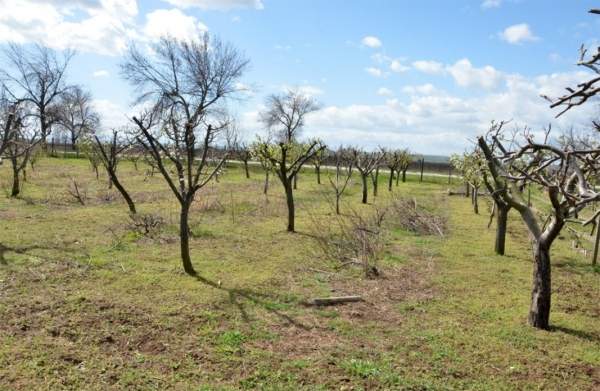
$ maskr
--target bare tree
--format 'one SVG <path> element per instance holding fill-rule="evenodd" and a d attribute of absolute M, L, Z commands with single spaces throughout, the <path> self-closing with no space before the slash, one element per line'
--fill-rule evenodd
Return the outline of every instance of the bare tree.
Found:
<path fill-rule="evenodd" d="M 122 74 L 138 92 L 137 102 L 144 102 L 152 108 L 133 118 L 139 130 L 138 140 L 150 156 L 180 204 L 180 242 L 182 263 L 186 274 L 195 275 L 189 251 L 190 230 L 188 221 L 190 208 L 198 190 L 205 186 L 220 170 L 224 162 L 222 157 L 212 164 L 209 155 L 216 138 L 228 126 L 229 121 L 225 114 L 224 102 L 237 91 L 235 86 L 247 67 L 248 61 L 236 48 L 206 34 L 200 40 L 184 42 L 171 38 L 163 38 L 153 46 L 155 56 L 148 56 L 132 45 L 122 67 Z M 199 150 L 199 156 L 194 155 Z"/>
<path fill-rule="evenodd" d="M 400 177 L 399 173 L 401 172 L 402 174 L 402 183 L 406 182 L 406 173 L 409 167 L 413 160 L 412 156 L 409 150 L 405 149 L 398 152 L 399 154 L 399 164 L 398 171 L 399 169 L 398 175 L 396 179 L 396 186 L 398 186 L 398 181 Z"/>
<path fill-rule="evenodd" d="M 312 160 L 313 165 L 315 168 L 315 172 L 317 176 L 317 184 L 321 185 L 321 167 L 324 161 L 328 158 L 329 154 L 327 149 L 324 149 L 319 152 L 315 154 L 314 158 Z"/>
<path fill-rule="evenodd" d="M 368 200 L 368 178 L 380 164 L 383 158 L 381 151 L 367 152 L 354 148 L 352 150 L 353 159 L 356 169 L 360 172 L 362 183 L 362 203 L 366 204 Z"/>
<path fill-rule="evenodd" d="M 8 145 L 11 136 L 11 132 L 13 128 L 13 121 L 14 123 L 16 105 L 9 100 L 4 89 L 0 90 L 0 132 L 2 132 L 0 135 L 0 164 L 2 161 L 2 157 Z"/>
<path fill-rule="evenodd" d="M 399 171 L 401 163 L 401 151 L 397 150 L 394 150 L 389 152 L 386 156 L 385 163 L 390 172 L 388 184 L 388 191 L 392 191 L 392 187 L 394 178 L 394 173 L 399 176 L 400 172 Z"/>
<path fill-rule="evenodd" d="M 84 91 L 80 86 L 74 86 L 61 96 L 57 107 L 58 113 L 58 123 L 68 134 L 72 145 L 76 150 L 79 156 L 79 150 L 77 143 L 83 135 L 93 133 L 99 125 L 100 120 L 98 114 L 94 109 L 92 105 L 92 99 L 91 95 L 88 91 Z"/>
<path fill-rule="evenodd" d="M 328 173 L 328 179 L 335 193 L 335 204 L 336 214 L 340 215 L 340 200 L 347 187 L 350 182 L 352 176 L 354 163 L 353 156 L 349 151 L 341 147 L 332 155 L 335 162 L 335 175 L 332 179 L 331 173 Z"/>
<path fill-rule="evenodd" d="M 388 153 L 384 148 L 380 148 L 380 160 L 378 164 L 376 165 L 375 170 L 371 172 L 370 176 L 372 181 L 373 189 L 373 197 L 377 197 L 378 193 L 379 175 L 380 169 L 388 154 Z"/>
<path fill-rule="evenodd" d="M 319 109 L 319 105 L 313 98 L 302 93 L 296 90 L 289 90 L 283 94 L 274 94 L 267 97 L 266 102 L 266 110 L 260 113 L 260 119 L 272 133 L 276 142 L 285 143 L 290 143 L 297 140 L 304 125 L 307 115 Z"/>
<path fill-rule="evenodd" d="M 108 143 L 101 141 L 97 135 L 94 135 L 94 146 L 95 154 L 99 159 L 106 171 L 110 179 L 110 183 L 114 184 L 114 185 L 127 203 L 130 213 L 134 215 L 136 214 L 136 207 L 131 197 L 119 179 L 117 172 L 118 165 L 123 154 L 126 151 L 130 148 L 131 143 L 128 141 L 123 139 L 124 130 L 115 130 L 112 131 L 112 136 Z"/>
<path fill-rule="evenodd" d="M 0 77 L 13 98 L 27 102 L 33 106 L 32 114 L 37 119 L 43 148 L 46 149 L 46 140 L 51 131 L 52 127 L 58 120 L 58 102 L 62 95 L 66 93 L 70 87 L 65 82 L 65 72 L 74 53 L 68 50 L 60 57 L 51 49 L 38 45 L 29 50 L 17 44 L 10 44 L 4 51 L 4 55 L 7 69 L 0 71 Z"/>
<path fill-rule="evenodd" d="M 250 177 L 249 167 L 248 163 L 252 157 L 252 153 L 250 147 L 244 142 L 237 142 L 234 151 L 236 157 L 241 161 L 243 165 L 246 178 L 249 179 Z"/>
<path fill-rule="evenodd" d="M 533 250 L 534 264 L 532 293 L 528 321 L 535 328 L 548 329 L 551 304 L 551 273 L 550 248 L 568 219 L 575 218 L 584 207 L 600 199 L 600 195 L 590 183 L 591 178 L 597 177 L 600 172 L 600 149 L 581 149 L 561 148 L 550 144 L 547 140 L 550 129 L 547 129 L 545 140 L 539 143 L 534 140 L 528 129 L 523 131 L 519 141 L 513 136 L 506 138 L 501 123 L 493 123 L 486 137 L 479 137 L 478 143 L 485 157 L 496 192 L 505 203 L 519 212 L 533 238 Z M 551 212 L 547 218 L 538 216 L 539 212 L 524 199 L 521 189 L 528 182 L 540 186 L 546 191 Z M 595 219 L 600 212 L 596 212 Z"/>
<path fill-rule="evenodd" d="M 265 177 L 263 189 L 263 194 L 267 196 L 269 185 L 270 174 L 273 169 L 273 164 L 268 156 L 264 156 L 261 152 L 264 142 L 258 141 L 260 142 L 254 142 L 250 147 L 251 156 L 257 160 L 258 160 L 262 168 L 265 173 Z"/>
<path fill-rule="evenodd" d="M 27 106 L 30 106 L 25 102 L 20 102 L 19 104 L 15 104 L 12 115 L 13 116 L 7 129 L 8 138 L 6 140 L 5 154 L 6 154 L 11 163 L 13 175 L 13 182 L 11 192 L 11 197 L 16 197 L 20 194 L 21 188 L 20 178 L 27 165 L 28 161 L 33 150 L 41 140 L 40 133 L 33 124 L 28 121 L 30 117 L 29 111 Z"/>
<path fill-rule="evenodd" d="M 306 143 L 300 143 L 297 138 L 302 129 L 307 115 L 318 109 L 319 105 L 314 99 L 297 91 L 291 90 L 284 94 L 268 96 L 266 100 L 266 110 L 260 113 L 260 118 L 275 139 L 275 142 L 259 139 L 254 150 L 260 158 L 269 161 L 281 182 L 285 190 L 288 213 L 288 222 L 287 229 L 290 233 L 295 231 L 295 208 L 293 195 L 294 181 L 301 167 L 326 147 L 318 140 L 313 140 Z"/>
<path fill-rule="evenodd" d="M 470 194 L 474 212 L 475 214 L 479 214 L 479 203 L 478 205 L 479 191 L 480 187 L 484 184 L 485 160 L 479 148 L 477 148 L 470 152 L 466 152 L 461 155 L 453 154 L 450 158 L 451 163 L 461 174 L 464 180 L 468 185 L 471 190 Z"/>

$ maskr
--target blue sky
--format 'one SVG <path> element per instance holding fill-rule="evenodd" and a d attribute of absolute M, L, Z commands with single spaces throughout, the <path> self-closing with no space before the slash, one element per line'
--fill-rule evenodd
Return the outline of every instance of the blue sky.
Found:
<path fill-rule="evenodd" d="M 129 88 L 119 77 L 118 64 L 128 42 L 149 45 L 163 33 L 190 39 L 206 31 L 234 44 L 251 60 L 251 67 L 242 82 L 244 101 L 230 104 L 247 139 L 262 131 L 257 115 L 266 95 L 295 86 L 319 99 L 324 109 L 308 118 L 305 137 L 316 136 L 334 146 L 341 143 L 366 146 L 408 147 L 417 153 L 448 154 L 466 149 L 474 137 L 484 131 L 491 120 L 513 119 L 513 123 L 539 129 L 553 119 L 554 113 L 540 97 L 539 93 L 558 94 L 563 87 L 585 79 L 586 74 L 575 66 L 579 44 L 594 45 L 600 28 L 600 17 L 588 14 L 589 9 L 600 5 L 592 1 L 475 0 L 471 1 L 313 0 L 165 0 L 145 1 L 125 0 L 0 0 L 0 42 L 39 42 L 58 49 L 73 47 L 78 51 L 69 71 L 70 79 L 90 89 L 107 128 L 126 122 L 131 97 Z M 597 112 L 593 104 L 567 114 L 554 124 L 556 128 L 585 127 Z"/>

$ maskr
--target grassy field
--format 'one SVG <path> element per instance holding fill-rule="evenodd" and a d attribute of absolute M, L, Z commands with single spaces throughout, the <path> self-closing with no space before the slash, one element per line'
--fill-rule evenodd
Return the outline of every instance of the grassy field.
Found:
<path fill-rule="evenodd" d="M 304 172 L 299 181 L 297 234 L 285 233 L 285 207 L 281 185 L 273 180 L 268 199 L 262 195 L 262 174 L 256 170 L 249 181 L 238 168 L 229 168 L 222 178 L 199 193 L 191 215 L 192 255 L 199 279 L 182 274 L 177 237 L 178 206 L 160 176 L 147 178 L 127 162 L 119 169 L 141 212 L 161 214 L 167 225 L 152 239 L 132 232 L 125 205 L 114 191 L 108 191 L 104 177 L 98 182 L 84 159 L 43 159 L 29 176 L 19 200 L 0 196 L 0 390 L 116 389 L 139 390 L 225 390 L 248 389 L 273 390 L 540 390 L 600 390 L 600 269 L 593 270 L 588 259 L 570 249 L 568 238 L 557 241 L 553 253 L 553 291 L 552 332 L 539 331 L 526 326 L 532 269 L 528 234 L 517 215 L 511 215 L 506 257 L 493 256 L 493 229 L 487 229 L 487 201 L 482 201 L 482 215 L 474 215 L 466 198 L 446 195 L 446 178 L 427 178 L 432 181 L 418 184 L 413 176 L 389 193 L 383 177 L 374 204 L 361 206 L 358 179 L 342 200 L 342 209 L 368 213 L 398 195 L 410 196 L 448 219 L 445 238 L 419 235 L 395 228 L 390 230 L 379 278 L 367 280 L 357 268 L 337 268 L 338 262 L 324 257 L 315 241 L 315 221 L 332 222 L 329 185 L 316 185 L 314 175 Z M 366 302 L 321 308 L 304 305 L 311 297 L 360 293 Z M 67 194 L 71 176 L 87 189 L 88 203 L 83 207 Z M 0 167 L 1 189 L 9 188 L 9 168 L 6 163 Z"/>

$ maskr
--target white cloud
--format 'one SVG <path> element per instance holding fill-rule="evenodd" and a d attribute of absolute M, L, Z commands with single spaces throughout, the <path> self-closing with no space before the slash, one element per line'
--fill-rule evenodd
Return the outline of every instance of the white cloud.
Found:
<path fill-rule="evenodd" d="M 511 44 L 520 44 L 524 42 L 529 42 L 538 40 L 539 38 L 534 35 L 530 28 L 528 24 L 524 23 L 516 24 L 508 27 L 503 31 L 498 34 L 500 38 Z"/>
<path fill-rule="evenodd" d="M 410 68 L 402 63 L 400 60 L 396 59 L 394 60 L 392 60 L 390 64 L 390 69 L 394 72 L 400 73 L 408 71 Z"/>
<path fill-rule="evenodd" d="M 121 127 L 129 124 L 130 122 L 131 112 L 110 100 L 104 99 L 96 99 L 91 102 L 101 117 L 101 131 L 105 132 L 111 129 Z"/>
<path fill-rule="evenodd" d="M 231 18 L 231 21 L 234 23 L 239 23 L 241 21 L 241 17 L 237 15 Z"/>
<path fill-rule="evenodd" d="M 93 72 L 92 76 L 96 78 L 104 77 L 108 77 L 109 76 L 109 72 L 106 70 L 98 70 Z"/>
<path fill-rule="evenodd" d="M 187 15 L 177 9 L 166 10 L 162 9 L 151 12 L 146 15 L 146 23 L 143 30 L 144 34 L 151 39 L 158 39 L 164 36 L 170 36 L 178 39 L 187 40 L 191 40 L 198 39 L 201 35 L 209 29 L 204 24 L 198 21 L 195 17 Z"/>
<path fill-rule="evenodd" d="M 412 64 L 413 67 L 419 71 L 428 74 L 440 74 L 444 73 L 444 64 L 434 61 L 421 60 L 419 61 L 414 61 Z"/>
<path fill-rule="evenodd" d="M 402 91 L 405 93 L 415 95 L 419 94 L 422 95 L 431 95 L 441 92 L 435 88 L 436 87 L 429 83 L 426 84 L 414 86 L 405 86 Z"/>
<path fill-rule="evenodd" d="M 194 7 L 207 10 L 227 10 L 239 8 L 246 8 L 263 9 L 264 7 L 262 0 L 163 0 L 170 4 L 178 7 L 185 8 Z"/>
<path fill-rule="evenodd" d="M 323 90 L 315 86 L 307 84 L 303 84 L 305 85 L 293 86 L 287 85 L 283 85 L 281 89 L 283 92 L 292 91 L 298 91 L 300 94 L 313 97 L 315 96 L 324 94 Z"/>
<path fill-rule="evenodd" d="M 384 76 L 384 75 L 383 71 L 379 68 L 373 67 L 367 67 L 369 68 L 365 68 L 365 71 L 371 75 L 375 77 L 380 77 Z"/>
<path fill-rule="evenodd" d="M 394 95 L 392 91 L 389 89 L 385 87 L 382 87 L 377 90 L 377 94 L 381 96 L 392 96 Z"/>
<path fill-rule="evenodd" d="M 527 125 L 538 131 L 552 121 L 556 130 L 570 126 L 585 127 L 596 112 L 594 105 L 582 106 L 568 112 L 556 121 L 553 116 L 558 112 L 549 108 L 548 102 L 539 97 L 541 93 L 555 96 L 561 93 L 566 85 L 573 85 L 589 78 L 589 73 L 578 72 L 541 75 L 532 78 L 519 75 L 503 75 L 496 90 L 476 97 L 459 97 L 437 89 L 431 84 L 405 87 L 404 91 L 411 95 L 404 99 L 390 98 L 385 103 L 376 105 L 358 104 L 343 106 L 329 106 L 312 114 L 307 120 L 305 137 L 319 137 L 332 147 L 351 144 L 371 148 L 383 145 L 390 147 L 408 147 L 416 153 L 447 154 L 461 151 L 468 147 L 476 136 L 484 133 L 492 120 L 513 120 L 511 125 Z M 255 110 L 243 118 L 255 118 Z"/>
<path fill-rule="evenodd" d="M 128 40 L 135 36 L 135 18 L 138 12 L 136 0 L 108 0 L 90 1 L 86 0 L 62 1 L 57 0 L 44 2 L 33 0 L 5 0 L 0 2 L 1 9 L 0 18 L 0 42 L 12 41 L 19 43 L 37 42 L 56 49 L 72 48 L 86 52 L 94 52 L 107 55 L 117 55 L 125 49 Z M 79 15 L 78 21 L 73 21 L 73 15 Z"/>
<path fill-rule="evenodd" d="M 382 43 L 380 39 L 374 36 L 365 36 L 361 41 L 362 45 L 372 48 L 378 48 L 382 46 Z"/>
<path fill-rule="evenodd" d="M 502 0 L 485 0 L 481 3 L 481 7 L 485 9 L 493 8 L 497 8 L 501 6 L 502 2 Z"/>
<path fill-rule="evenodd" d="M 446 67 L 447 72 L 452 76 L 457 84 L 462 87 L 480 87 L 486 89 L 492 89 L 496 87 L 503 78 L 503 74 L 493 67 L 488 65 L 481 68 L 475 68 L 468 59 L 465 58 L 458 61 L 454 64 Z"/>

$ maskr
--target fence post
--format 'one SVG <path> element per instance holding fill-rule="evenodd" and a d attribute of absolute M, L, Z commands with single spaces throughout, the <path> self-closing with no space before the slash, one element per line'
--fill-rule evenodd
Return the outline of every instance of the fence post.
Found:
<path fill-rule="evenodd" d="M 424 163 L 424 158 L 422 158 L 420 162 L 420 182 L 424 181 L 423 180 Z"/>

